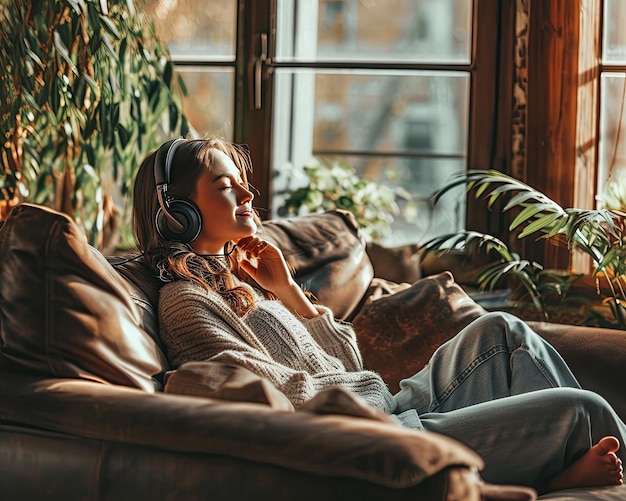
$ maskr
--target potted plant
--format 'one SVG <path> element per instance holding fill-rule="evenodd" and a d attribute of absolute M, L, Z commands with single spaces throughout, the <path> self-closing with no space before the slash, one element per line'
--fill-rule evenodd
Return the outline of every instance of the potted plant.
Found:
<path fill-rule="evenodd" d="M 412 195 L 400 188 L 393 188 L 359 176 L 353 168 L 339 161 L 326 161 L 317 159 L 313 164 L 303 167 L 308 180 L 307 185 L 289 192 L 278 210 L 279 216 L 298 215 L 338 209 L 347 210 L 354 215 L 366 241 L 371 242 L 378 242 L 390 235 L 392 223 L 397 216 L 408 217 L 407 211 L 400 208 L 398 200 L 406 201 L 410 205 Z M 388 171 L 387 175 L 393 178 L 393 172 Z"/>
<path fill-rule="evenodd" d="M 143 157 L 166 137 L 189 132 L 180 100 L 184 89 L 176 75 L 165 45 L 156 38 L 152 21 L 130 0 L 14 0 L 0 3 L 0 61 L 2 77 L 0 84 L 0 125 L 3 135 L 0 153 L 0 196 L 5 201 L 28 201 L 53 207 L 70 215 L 84 228 L 90 242 L 97 247 L 103 247 L 103 230 L 106 223 L 119 222 L 122 212 L 116 207 L 124 206 L 136 168 Z"/>
<path fill-rule="evenodd" d="M 558 240 L 572 249 L 578 249 L 590 256 L 593 263 L 593 275 L 598 282 L 602 279 L 603 287 L 596 287 L 602 295 L 602 304 L 608 309 L 608 313 L 594 314 L 594 320 L 602 326 L 620 328 L 626 328 L 626 311 L 623 306 L 626 298 L 626 213 L 620 210 L 564 208 L 539 191 L 499 171 L 487 170 L 473 170 L 456 177 L 433 196 L 434 203 L 456 186 L 463 185 L 478 198 L 486 199 L 488 209 L 498 200 L 507 197 L 502 211 L 516 210 L 516 214 L 508 229 L 517 232 L 517 238 L 522 239 L 527 237 Z M 425 244 L 425 252 L 444 252 L 461 249 L 471 254 L 481 251 L 496 254 L 497 258 L 477 271 L 477 281 L 483 289 L 492 289 L 513 277 L 524 287 L 537 308 L 545 311 L 550 297 L 553 302 L 555 296 L 563 301 L 572 285 L 580 276 L 561 271 L 546 270 L 538 263 L 530 262 L 511 252 L 505 243 L 493 236 L 471 231 L 465 231 L 436 237 Z"/>

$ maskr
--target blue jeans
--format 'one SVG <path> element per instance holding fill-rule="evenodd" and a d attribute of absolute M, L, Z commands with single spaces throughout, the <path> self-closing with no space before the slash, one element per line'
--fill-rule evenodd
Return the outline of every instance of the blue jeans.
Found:
<path fill-rule="evenodd" d="M 401 389 L 396 395 L 398 420 L 404 424 L 449 436 L 467 445 L 483 457 L 486 464 L 481 476 L 488 482 L 528 485 L 542 492 L 550 479 L 574 462 L 603 436 L 614 435 L 621 441 L 620 457 L 626 464 L 625 449 L 626 426 L 606 401 L 595 393 L 583 390 L 559 353 L 517 317 L 506 313 L 489 313 L 477 319 L 437 350 L 425 368 L 399 384 Z"/>

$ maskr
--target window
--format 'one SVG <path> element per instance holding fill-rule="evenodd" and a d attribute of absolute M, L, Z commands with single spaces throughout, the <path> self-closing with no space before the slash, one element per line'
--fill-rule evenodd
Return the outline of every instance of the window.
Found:
<path fill-rule="evenodd" d="M 463 197 L 430 218 L 425 198 L 451 172 L 467 168 L 494 168 L 516 176 L 566 206 L 593 208 L 608 179 L 623 179 L 626 156 L 624 100 L 626 85 L 626 35 L 619 29 L 626 10 L 623 0 L 318 0 L 213 0 L 209 6 L 190 0 L 147 0 L 148 9 L 157 22 L 157 33 L 165 39 L 190 91 L 185 108 L 198 132 L 217 132 L 250 146 L 255 168 L 253 183 L 262 191 L 257 201 L 267 218 L 275 215 L 285 191 L 304 181 L 298 171 L 315 156 L 343 160 L 367 175 L 388 183 L 387 173 L 393 170 L 414 196 L 419 209 L 417 226 L 400 225 L 392 243 L 426 238 L 431 228 L 444 233 L 458 225 L 507 237 L 507 214 L 485 211 L 485 205 Z M 510 237 L 513 248 L 549 267 L 588 269 L 588 263 L 575 261 L 566 250 L 525 239 L 521 244 Z"/>
<path fill-rule="evenodd" d="M 158 36 L 167 42 L 172 58 L 183 78 L 189 96 L 184 103 L 184 111 L 193 127 L 201 133 L 216 133 L 232 140 L 234 133 L 234 105 L 237 9 L 236 0 L 212 0 L 209 6 L 193 0 L 146 0 L 146 11 L 154 20 Z"/>
<path fill-rule="evenodd" d="M 417 210 L 417 222 L 397 220 L 389 245 L 422 241 L 436 234 L 463 228 L 467 221 L 486 219 L 466 208 L 465 196 L 450 196 L 433 210 L 427 198 L 455 173 L 470 168 L 491 168 L 495 154 L 500 24 L 504 9 L 500 0 L 313 0 L 305 2 L 293 0 L 214 0 L 206 7 L 190 0 L 147 0 L 148 11 L 155 19 L 158 35 L 165 40 L 188 88 L 185 111 L 198 132 L 218 133 L 250 146 L 255 168 L 253 183 L 262 191 L 256 202 L 273 218 L 286 193 L 307 181 L 301 172 L 314 158 L 338 160 L 353 167 L 361 176 L 409 190 Z"/>
<path fill-rule="evenodd" d="M 602 51 L 600 69 L 600 124 L 598 169 L 596 190 L 600 207 L 615 208 L 626 208 L 626 131 L 622 130 L 626 127 L 626 117 L 624 113 L 626 106 L 626 33 L 623 29 L 623 21 L 626 17 L 626 3 L 619 0 L 604 0 L 602 40 Z"/>
<path fill-rule="evenodd" d="M 307 2 L 278 0 L 274 73 L 275 85 L 272 164 L 274 168 L 273 201 L 274 215 L 283 195 L 304 184 L 302 167 L 310 163 L 312 157 L 340 161 L 354 168 L 359 176 L 392 186 L 400 185 L 410 193 L 418 212 L 416 221 L 396 221 L 391 245 L 421 240 L 437 232 L 454 230 L 465 225 L 464 205 L 458 197 L 447 197 L 433 212 L 428 197 L 454 174 L 466 170 L 471 70 L 471 0 L 392 0 L 385 2 L 346 0 Z"/>

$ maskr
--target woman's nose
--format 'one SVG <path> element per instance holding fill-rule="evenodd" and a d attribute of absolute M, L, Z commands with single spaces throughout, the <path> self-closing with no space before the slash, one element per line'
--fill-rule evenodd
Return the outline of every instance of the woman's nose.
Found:
<path fill-rule="evenodd" d="M 254 199 L 254 194 L 243 186 L 241 186 L 239 198 L 239 204 L 242 204 L 246 202 L 251 201 Z"/>

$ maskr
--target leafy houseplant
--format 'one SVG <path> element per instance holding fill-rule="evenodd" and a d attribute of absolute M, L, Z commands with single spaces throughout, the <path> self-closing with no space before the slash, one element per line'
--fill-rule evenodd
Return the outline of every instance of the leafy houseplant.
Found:
<path fill-rule="evenodd" d="M 176 134 L 186 134 L 188 127 L 182 111 L 181 94 L 185 91 L 176 76 L 166 48 L 156 37 L 152 21 L 130 0 L 3 0 L 0 4 L 0 21 L 3 27 L 0 33 L 0 125 L 3 136 L 0 165 L 0 197 L 5 200 L 27 201 L 47 205 L 71 215 L 81 224 L 93 246 L 103 246 L 103 226 L 122 217 L 115 207 L 115 192 L 123 199 L 129 195 L 132 179 L 141 159 L 166 137 Z"/>
<path fill-rule="evenodd" d="M 346 210 L 354 214 L 365 239 L 371 242 L 379 242 L 390 234 L 394 216 L 404 215 L 398 203 L 398 198 L 410 201 L 411 195 L 399 188 L 395 189 L 358 176 L 352 167 L 337 161 L 320 162 L 304 167 L 308 180 L 308 185 L 297 189 L 289 193 L 284 202 L 278 209 L 279 216 L 319 212 L 338 209 Z"/>
<path fill-rule="evenodd" d="M 619 210 L 563 208 L 544 194 L 521 182 L 498 171 L 484 170 L 473 170 L 458 176 L 434 196 L 434 203 L 453 187 L 464 184 L 469 192 L 474 192 L 476 198 L 485 198 L 490 209 L 498 199 L 507 198 L 502 211 L 516 210 L 516 214 L 509 226 L 510 231 L 519 231 L 517 238 L 531 237 L 556 240 L 567 245 L 571 249 L 581 250 L 592 258 L 594 267 L 593 276 L 606 285 L 602 303 L 608 310 L 609 314 L 593 314 L 595 321 L 605 327 L 626 328 L 626 311 L 624 307 L 626 296 L 626 213 Z M 479 270 L 477 279 L 482 288 L 493 289 L 496 285 L 513 276 L 523 285 L 537 308 L 545 310 L 548 295 L 553 299 L 556 295 L 562 302 L 568 290 L 578 277 L 562 273 L 559 281 L 557 272 L 547 272 L 539 263 L 532 263 L 509 251 L 505 243 L 492 236 L 475 232 L 467 231 L 440 236 L 425 244 L 426 252 L 445 252 L 451 249 L 463 249 L 471 254 L 481 250 L 496 254 L 498 259 Z"/>

